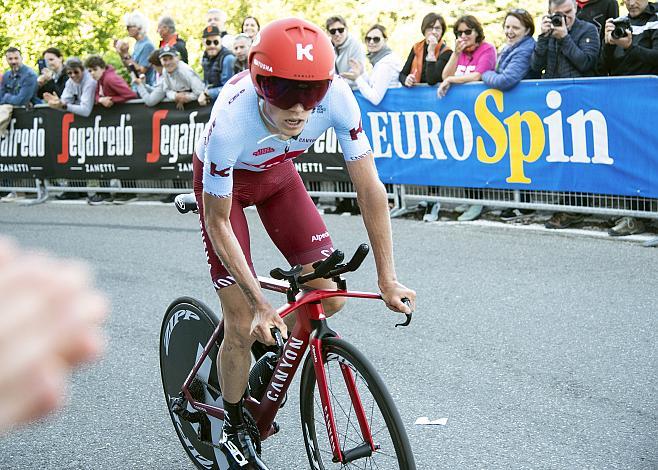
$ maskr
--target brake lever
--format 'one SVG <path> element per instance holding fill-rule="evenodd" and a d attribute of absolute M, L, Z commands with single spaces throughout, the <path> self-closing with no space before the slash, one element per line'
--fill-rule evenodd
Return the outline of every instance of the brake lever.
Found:
<path fill-rule="evenodd" d="M 406 321 L 401 323 L 396 324 L 395 327 L 399 327 L 400 326 L 404 327 L 409 326 L 412 320 L 412 313 L 407 313 L 405 314 L 406 318 Z M 410 299 L 406 298 L 401 299 L 403 303 L 404 303 L 409 307 L 411 307 L 411 304 Z"/>
<path fill-rule="evenodd" d="M 275 339 L 276 345 L 278 348 L 278 352 L 276 353 L 277 359 L 277 361 L 280 357 L 283 351 L 284 344 L 285 344 L 280 330 L 276 327 L 272 327 L 270 331 L 274 339 Z"/>

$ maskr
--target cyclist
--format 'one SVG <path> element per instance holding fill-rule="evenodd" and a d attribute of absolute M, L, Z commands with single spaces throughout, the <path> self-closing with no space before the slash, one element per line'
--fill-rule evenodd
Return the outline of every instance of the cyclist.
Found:
<path fill-rule="evenodd" d="M 194 162 L 194 188 L 200 214 L 202 235 L 213 281 L 222 306 L 225 331 L 218 364 L 226 418 L 220 444 L 233 468 L 244 468 L 248 462 L 257 468 L 265 468 L 256 456 L 244 422 L 242 398 L 247 385 L 250 362 L 250 347 L 255 340 L 272 345 L 271 327 L 278 327 L 287 337 L 287 327 L 262 293 L 252 264 L 247 223 L 243 208 L 255 204 L 267 233 L 291 265 L 302 264 L 306 272 L 311 271 L 313 262 L 326 258 L 334 249 L 325 225 L 292 163 L 292 159 L 301 154 L 328 128 L 334 127 L 353 183 L 374 254 L 380 291 L 388 307 L 396 312 L 409 313 L 415 308 L 415 292 L 398 283 L 393 261 L 391 233 L 386 192 L 378 177 L 370 145 L 362 129 L 358 105 L 347 83 L 334 73 L 334 50 L 321 28 L 303 20 L 290 18 L 272 22 L 257 34 L 249 54 L 249 69 L 237 75 L 224 86 L 214 105 L 209 121 L 197 146 Z M 344 300 L 333 298 L 322 301 L 328 315 L 342 308 Z M 336 288 L 332 280 L 319 279 L 311 283 L 315 288 Z M 410 299 L 410 307 L 403 302 L 404 297 Z"/>

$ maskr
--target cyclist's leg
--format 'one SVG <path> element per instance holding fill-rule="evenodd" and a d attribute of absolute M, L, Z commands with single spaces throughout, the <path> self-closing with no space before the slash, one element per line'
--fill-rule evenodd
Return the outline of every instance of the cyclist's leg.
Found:
<path fill-rule="evenodd" d="M 243 413 L 242 398 L 247 386 L 251 360 L 250 347 L 253 342 L 250 335 L 252 316 L 244 295 L 217 256 L 205 227 L 201 177 L 202 165 L 195 156 L 194 175 L 195 196 L 198 204 L 201 229 L 213 283 L 216 289 L 223 310 L 224 337 L 219 350 L 217 365 L 225 417 L 220 446 L 232 468 L 242 467 L 247 460 L 253 464 L 259 462 L 256 467 L 252 466 L 247 468 L 266 468 L 259 459 Z M 234 189 L 230 219 L 232 229 L 244 254 L 251 271 L 255 275 L 250 253 L 249 232 L 243 208 L 250 202 L 250 195 L 242 191 L 239 182 L 240 176 L 234 173 Z"/>
<path fill-rule="evenodd" d="M 306 190 L 303 183 L 292 162 L 286 162 L 269 171 L 281 172 L 280 181 L 275 194 L 258 204 L 257 208 L 263 224 L 274 243 L 291 265 L 302 264 L 305 272 L 313 271 L 312 264 L 317 261 L 327 258 L 334 249 L 333 244 L 326 227 L 315 205 Z M 341 309 L 345 302 L 343 298 L 331 298 L 322 300 L 325 313 L 331 315 Z M 312 287 L 326 289 L 335 289 L 336 285 L 331 279 L 318 279 L 309 283 Z M 285 319 L 292 319 L 291 315 Z M 287 323 L 289 328 L 293 325 Z"/>
<path fill-rule="evenodd" d="M 217 290 L 222 307 L 225 335 L 220 350 L 219 367 L 220 383 L 224 399 L 231 403 L 237 403 L 242 397 L 247 386 L 249 370 L 251 363 L 251 352 L 250 348 L 253 342 L 250 333 L 251 325 L 253 317 L 243 293 L 238 285 L 234 284 Z"/>

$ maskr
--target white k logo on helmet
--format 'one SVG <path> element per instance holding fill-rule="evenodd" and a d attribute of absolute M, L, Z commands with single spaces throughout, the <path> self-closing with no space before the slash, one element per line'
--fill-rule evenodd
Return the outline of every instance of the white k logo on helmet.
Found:
<path fill-rule="evenodd" d="M 302 61 L 304 57 L 305 58 L 312 62 L 313 62 L 314 59 L 312 53 L 311 55 L 311 51 L 313 48 L 313 44 L 307 44 L 306 46 L 302 46 L 301 42 L 296 44 L 297 59 L 298 61 Z"/>

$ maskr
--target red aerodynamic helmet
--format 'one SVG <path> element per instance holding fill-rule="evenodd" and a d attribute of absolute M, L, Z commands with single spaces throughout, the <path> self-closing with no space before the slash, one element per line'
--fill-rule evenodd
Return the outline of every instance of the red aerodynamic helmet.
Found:
<path fill-rule="evenodd" d="M 288 18 L 271 22 L 258 33 L 251 47 L 249 55 L 249 69 L 257 94 L 270 103 L 282 109 L 289 109 L 300 102 L 306 110 L 316 107 L 327 92 L 335 71 L 335 55 L 333 46 L 323 30 L 311 23 L 298 18 Z"/>

